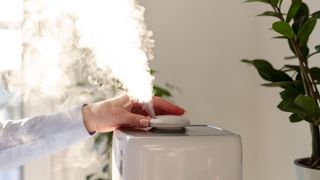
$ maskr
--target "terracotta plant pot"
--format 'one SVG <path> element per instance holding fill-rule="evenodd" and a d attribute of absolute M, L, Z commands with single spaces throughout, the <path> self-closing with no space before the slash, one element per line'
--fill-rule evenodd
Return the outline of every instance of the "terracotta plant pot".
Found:
<path fill-rule="evenodd" d="M 313 169 L 307 166 L 305 162 L 308 162 L 309 158 L 302 158 L 294 161 L 296 171 L 297 179 L 298 180 L 320 180 L 320 170 L 318 169 Z"/>

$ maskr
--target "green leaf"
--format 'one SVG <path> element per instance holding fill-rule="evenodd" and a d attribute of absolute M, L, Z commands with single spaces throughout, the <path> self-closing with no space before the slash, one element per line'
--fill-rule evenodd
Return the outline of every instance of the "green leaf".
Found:
<path fill-rule="evenodd" d="M 244 62 L 254 65 L 261 77 L 265 80 L 269 81 L 273 81 L 272 74 L 272 73 L 274 70 L 271 64 L 268 62 L 264 60 L 251 60 L 253 61 L 247 60 L 242 60 L 242 62 Z"/>
<path fill-rule="evenodd" d="M 273 11 L 266 11 L 256 16 L 264 16 L 275 17 L 279 17 L 279 14 Z"/>
<path fill-rule="evenodd" d="M 317 82 L 315 83 L 319 83 L 320 81 L 320 68 L 318 67 L 314 67 L 310 69 L 310 71 L 312 78 Z"/>
<path fill-rule="evenodd" d="M 290 114 L 289 120 L 290 118 L 290 122 L 295 123 L 295 122 L 299 122 L 303 120 L 303 118 L 301 118 L 298 114 L 294 113 L 291 115 Z"/>
<path fill-rule="evenodd" d="M 153 92 L 155 96 L 164 97 L 171 97 L 172 95 L 169 91 L 164 88 L 163 88 L 159 86 L 154 85 L 153 88 Z"/>
<path fill-rule="evenodd" d="M 283 0 L 279 0 L 279 7 L 281 8 Z"/>
<path fill-rule="evenodd" d="M 300 66 L 298 65 L 284 65 L 282 69 L 286 70 L 290 70 L 298 72 L 300 72 Z"/>
<path fill-rule="evenodd" d="M 90 174 L 86 176 L 86 180 L 91 180 L 94 176 L 94 174 Z"/>
<path fill-rule="evenodd" d="M 87 85 L 86 82 L 80 81 L 78 81 L 76 85 L 79 86 L 86 86 Z"/>
<path fill-rule="evenodd" d="M 258 2 L 270 4 L 269 0 L 247 0 L 244 2 L 249 2 L 247 3 L 254 2 Z"/>
<path fill-rule="evenodd" d="M 309 55 L 309 48 L 306 46 L 302 47 L 301 48 L 302 54 L 304 57 L 308 57 Z"/>
<path fill-rule="evenodd" d="M 320 120 L 318 120 L 313 123 L 315 125 L 316 125 L 320 126 Z"/>
<path fill-rule="evenodd" d="M 153 75 L 157 73 L 157 71 L 152 69 L 149 70 L 149 71 L 151 75 Z"/>
<path fill-rule="evenodd" d="M 95 144 L 98 144 L 103 142 L 108 139 L 107 133 L 99 133 L 94 139 Z"/>
<path fill-rule="evenodd" d="M 276 36 L 271 38 L 275 39 L 287 39 L 287 37 L 283 36 Z"/>
<path fill-rule="evenodd" d="M 293 99 L 288 99 L 281 101 L 281 102 L 278 106 L 279 109 L 286 112 L 290 112 L 297 115 L 291 115 L 290 117 L 290 121 L 292 122 L 296 122 L 300 120 L 305 120 L 311 123 L 315 122 L 314 121 L 308 114 L 304 109 L 296 105 L 292 100 Z"/>
<path fill-rule="evenodd" d="M 317 19 L 315 18 L 311 18 L 305 22 L 299 30 L 297 34 L 297 38 L 299 42 L 299 46 L 301 47 L 305 47 L 306 46 L 311 33 L 312 33 L 317 22 Z"/>
<path fill-rule="evenodd" d="M 300 7 L 295 17 L 294 18 L 294 19 L 298 19 L 302 17 L 309 17 L 310 12 L 309 9 L 308 5 L 306 3 L 302 2 Z"/>
<path fill-rule="evenodd" d="M 293 101 L 299 94 L 299 91 L 297 89 L 290 87 L 292 88 L 288 88 L 281 92 L 280 95 L 283 100 L 289 100 Z"/>
<path fill-rule="evenodd" d="M 320 126 L 320 119 L 316 121 L 312 124 L 319 126 Z"/>
<path fill-rule="evenodd" d="M 301 27 L 309 18 L 309 9 L 307 5 L 303 2 L 302 2 L 300 7 L 298 11 L 294 17 L 294 22 L 292 26 L 293 29 L 295 33 L 297 33 Z"/>
<path fill-rule="evenodd" d="M 279 0 L 269 0 L 271 4 L 271 5 L 276 6 L 278 4 Z"/>
<path fill-rule="evenodd" d="M 317 11 L 313 13 L 312 12 L 312 17 L 314 17 L 318 19 L 320 18 L 320 10 Z"/>
<path fill-rule="evenodd" d="M 275 31 L 288 38 L 292 38 L 296 35 L 295 34 L 293 30 L 290 26 L 288 22 L 283 21 L 279 21 L 274 23 L 273 22 L 272 29 Z"/>
<path fill-rule="evenodd" d="M 305 116 L 303 119 L 308 122 L 312 124 L 314 124 L 315 120 L 313 119 L 309 116 Z"/>
<path fill-rule="evenodd" d="M 290 56 L 283 58 L 286 60 L 298 59 L 297 58 L 297 56 L 293 55 L 294 56 Z"/>
<path fill-rule="evenodd" d="M 288 22 L 290 22 L 293 17 L 294 19 L 294 17 L 297 13 L 300 7 L 301 7 L 301 2 L 303 1 L 299 0 L 293 0 L 293 1 L 288 11 L 287 17 L 286 20 Z"/>
<path fill-rule="evenodd" d="M 265 80 L 273 82 L 290 81 L 292 81 L 291 77 L 284 72 L 274 69 L 272 65 L 267 61 L 262 59 L 256 59 L 251 61 L 246 59 L 245 59 L 241 61 L 247 63 L 254 65 L 254 66 L 257 70 L 260 76 Z"/>
<path fill-rule="evenodd" d="M 294 46 L 291 44 L 289 38 L 287 41 L 290 49 L 293 54 L 296 55 L 296 53 L 294 49 Z"/>
<path fill-rule="evenodd" d="M 316 102 L 315 101 L 312 97 L 303 95 L 299 95 L 294 101 L 294 104 L 300 107 L 305 112 L 309 115 L 314 116 L 318 116 L 319 112 L 319 109 Z"/>
<path fill-rule="evenodd" d="M 281 81 L 277 82 L 267 83 L 262 84 L 262 86 L 269 87 L 280 87 L 284 88 L 292 86 L 294 83 L 293 81 Z"/>
<path fill-rule="evenodd" d="M 269 81 L 273 81 L 271 73 L 273 70 L 273 69 L 272 65 L 268 62 L 264 60 L 252 60 L 252 61 L 244 59 L 244 60 L 241 61 L 247 63 L 254 65 L 261 77 L 265 80 Z"/>
<path fill-rule="evenodd" d="M 295 113 L 302 115 L 302 117 L 303 117 L 307 115 L 305 111 L 301 108 L 295 104 L 294 103 L 291 99 L 286 99 L 282 101 L 281 101 L 279 105 L 277 107 L 281 110 L 286 112 L 290 112 Z"/>
<path fill-rule="evenodd" d="M 246 59 L 242 59 L 241 62 L 249 64 L 253 64 L 254 63 L 250 60 Z"/>
<path fill-rule="evenodd" d="M 295 79 L 296 81 L 300 81 L 301 82 L 302 81 L 301 72 L 297 71 L 297 74 Z"/>
<path fill-rule="evenodd" d="M 107 143 L 110 147 L 112 145 L 113 133 L 114 132 L 107 132 L 106 134 L 105 132 L 107 139 Z"/>

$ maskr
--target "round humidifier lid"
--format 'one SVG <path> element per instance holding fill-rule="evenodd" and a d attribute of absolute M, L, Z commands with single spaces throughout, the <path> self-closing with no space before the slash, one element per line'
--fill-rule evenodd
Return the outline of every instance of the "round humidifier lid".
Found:
<path fill-rule="evenodd" d="M 190 124 L 189 120 L 185 117 L 184 116 L 170 115 L 160 115 L 155 118 L 152 118 L 150 122 L 150 126 L 160 130 L 177 130 L 182 129 Z"/>

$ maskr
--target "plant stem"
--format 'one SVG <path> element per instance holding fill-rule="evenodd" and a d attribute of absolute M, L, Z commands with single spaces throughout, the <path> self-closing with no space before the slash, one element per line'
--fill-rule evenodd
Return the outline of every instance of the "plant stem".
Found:
<path fill-rule="evenodd" d="M 316 159 L 319 158 L 320 158 L 320 143 L 319 145 L 320 139 L 319 126 L 311 124 L 310 123 L 310 127 L 312 139 L 312 158 Z"/>
<path fill-rule="evenodd" d="M 297 42 L 291 39 L 290 38 L 289 42 L 294 48 L 296 55 L 298 58 L 302 75 L 302 79 L 304 83 L 305 87 L 305 91 L 307 95 L 313 97 L 317 103 L 317 98 L 314 92 L 314 91 L 310 78 L 312 77 L 308 75 L 308 68 L 305 63 L 305 60 L 299 47 Z"/>

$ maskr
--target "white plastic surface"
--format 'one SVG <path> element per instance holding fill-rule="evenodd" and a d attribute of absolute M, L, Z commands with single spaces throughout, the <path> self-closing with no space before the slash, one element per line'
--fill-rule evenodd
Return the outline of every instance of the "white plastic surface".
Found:
<path fill-rule="evenodd" d="M 320 180 L 320 170 L 311 169 L 295 165 L 296 172 L 297 178 L 297 180 Z"/>
<path fill-rule="evenodd" d="M 135 133 L 118 130 L 114 131 L 113 150 L 113 180 L 242 180 L 242 162 L 241 141 L 240 136 L 227 132 L 216 133 L 216 135 L 190 135 L 180 134 L 182 135 L 172 134 L 158 135 L 158 133 L 146 132 L 140 131 Z M 199 126 L 195 131 L 199 132 Z M 145 136 L 140 134 L 145 132 Z M 221 131 L 216 128 L 215 131 Z M 190 129 L 189 126 L 185 129 Z M 204 134 L 208 134 L 206 131 Z"/>
<path fill-rule="evenodd" d="M 168 115 L 159 115 L 161 116 L 157 116 L 156 119 L 151 119 L 150 122 L 150 126 L 161 130 L 174 130 L 183 128 L 189 125 L 190 123 L 188 119 L 184 116 Z"/>

